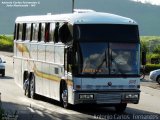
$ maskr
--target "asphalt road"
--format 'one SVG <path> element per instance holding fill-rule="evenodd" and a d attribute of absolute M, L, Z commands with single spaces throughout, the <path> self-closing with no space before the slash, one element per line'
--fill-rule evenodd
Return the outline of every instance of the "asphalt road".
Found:
<path fill-rule="evenodd" d="M 14 114 L 16 111 L 18 115 L 18 120 L 55 120 L 53 119 L 60 120 L 82 120 L 95 119 L 114 120 L 130 120 L 128 119 L 137 120 L 160 120 L 160 104 L 159 106 L 160 98 L 160 90 L 157 89 L 159 85 L 151 81 L 148 81 L 147 79 L 141 82 L 141 96 L 139 104 L 128 104 L 128 106 L 124 114 L 119 114 L 115 113 L 115 109 L 111 107 L 107 107 L 87 106 L 78 106 L 72 107 L 69 109 L 65 109 L 60 106 L 59 103 L 51 99 L 46 98 L 41 96 L 36 100 L 33 100 L 24 96 L 23 90 L 18 86 L 15 84 L 13 76 L 13 62 L 12 53 L 8 53 L 0 52 L 0 56 L 7 62 L 6 65 L 6 75 L 4 78 L 0 76 L 0 87 L 2 106 L 8 114 Z M 155 85 L 157 86 L 155 89 L 153 86 Z M 155 84 L 152 86 L 150 86 L 150 84 Z"/>

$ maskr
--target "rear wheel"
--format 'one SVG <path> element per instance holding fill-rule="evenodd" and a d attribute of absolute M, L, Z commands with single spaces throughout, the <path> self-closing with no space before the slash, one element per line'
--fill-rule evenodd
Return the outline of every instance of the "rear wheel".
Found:
<path fill-rule="evenodd" d="M 35 99 L 35 76 L 33 75 L 31 76 L 30 85 L 30 97 L 33 99 Z"/>
<path fill-rule="evenodd" d="M 122 103 L 120 104 L 119 104 L 115 106 L 116 112 L 121 113 L 123 113 L 125 110 L 127 106 L 127 103 Z"/>

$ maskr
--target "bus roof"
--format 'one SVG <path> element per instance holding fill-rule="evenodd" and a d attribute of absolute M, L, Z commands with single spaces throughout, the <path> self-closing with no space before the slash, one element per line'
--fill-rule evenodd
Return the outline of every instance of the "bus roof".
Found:
<path fill-rule="evenodd" d="M 78 13 L 78 12 L 66 14 L 59 14 L 53 15 L 49 14 L 47 15 L 31 16 L 27 16 L 17 17 L 16 21 L 14 22 L 19 23 L 25 23 L 46 22 L 61 21 L 65 21 L 70 23 L 71 24 L 134 24 L 132 25 L 138 24 L 135 21 L 129 18 L 124 17 L 117 15 L 108 13 L 104 13 L 100 12 L 91 11 L 89 12 L 82 12 Z"/>

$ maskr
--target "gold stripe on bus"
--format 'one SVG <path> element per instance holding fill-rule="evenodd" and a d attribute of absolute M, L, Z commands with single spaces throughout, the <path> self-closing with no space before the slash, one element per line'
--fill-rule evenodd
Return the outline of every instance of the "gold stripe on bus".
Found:
<path fill-rule="evenodd" d="M 28 48 L 24 45 L 22 44 L 16 44 L 17 47 L 20 52 L 29 52 Z"/>
<path fill-rule="evenodd" d="M 60 81 L 60 77 L 58 77 L 54 75 L 47 74 L 36 70 L 34 70 L 34 73 L 39 77 L 44 78 L 49 80 L 58 81 L 56 82 Z"/>
<path fill-rule="evenodd" d="M 44 78 L 50 80 L 57 81 L 55 82 L 60 82 L 61 78 L 57 76 L 48 74 L 35 70 L 34 69 L 34 73 L 39 77 Z M 73 86 L 73 84 L 72 80 L 67 80 L 67 85 L 72 86 Z"/>

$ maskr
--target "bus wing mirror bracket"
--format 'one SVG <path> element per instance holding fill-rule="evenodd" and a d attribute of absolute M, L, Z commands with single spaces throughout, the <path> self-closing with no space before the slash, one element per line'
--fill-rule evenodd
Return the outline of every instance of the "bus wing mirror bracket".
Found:
<path fill-rule="evenodd" d="M 73 50 L 69 49 L 67 55 L 67 62 L 68 64 L 72 64 L 73 59 L 71 58 L 73 58 L 72 55 L 72 51 Z"/>
<path fill-rule="evenodd" d="M 144 50 L 142 53 L 142 60 L 141 58 L 142 65 L 146 65 L 146 52 Z"/>

